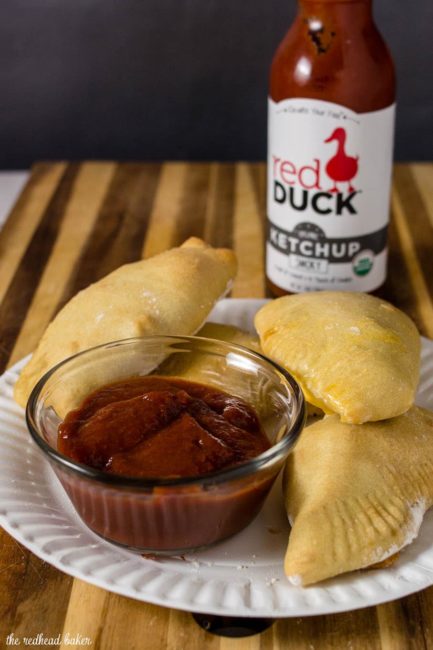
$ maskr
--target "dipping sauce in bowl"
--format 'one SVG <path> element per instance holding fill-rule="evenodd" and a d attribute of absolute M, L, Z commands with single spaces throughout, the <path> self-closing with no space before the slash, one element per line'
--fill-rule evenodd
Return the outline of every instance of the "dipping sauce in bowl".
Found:
<path fill-rule="evenodd" d="M 34 389 L 27 405 L 27 422 L 31 435 L 48 459 L 80 517 L 93 531 L 107 540 L 140 552 L 177 554 L 209 546 L 242 530 L 255 517 L 302 429 L 304 421 L 304 404 L 301 391 L 291 376 L 269 360 L 240 346 L 196 337 L 153 336 L 110 343 L 81 353 L 61 363 L 44 376 Z"/>
<path fill-rule="evenodd" d="M 79 408 L 70 412 L 59 427 L 58 449 L 67 456 L 91 467 L 122 476 L 166 478 L 197 477 L 238 465 L 256 457 L 271 446 L 262 429 L 256 411 L 243 400 L 205 385 L 174 378 L 147 376 L 134 378 L 102 387 L 87 397 Z"/>

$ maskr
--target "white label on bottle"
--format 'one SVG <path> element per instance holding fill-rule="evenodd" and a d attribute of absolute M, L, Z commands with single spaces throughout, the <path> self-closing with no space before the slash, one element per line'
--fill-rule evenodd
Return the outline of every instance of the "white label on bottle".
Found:
<path fill-rule="evenodd" d="M 372 291 L 382 284 L 386 276 L 387 238 L 395 104 L 378 111 L 359 114 L 337 104 L 309 99 L 288 99 L 277 103 L 269 99 L 268 168 L 268 198 L 267 275 L 274 284 L 290 292 L 318 290 L 339 290 Z"/>

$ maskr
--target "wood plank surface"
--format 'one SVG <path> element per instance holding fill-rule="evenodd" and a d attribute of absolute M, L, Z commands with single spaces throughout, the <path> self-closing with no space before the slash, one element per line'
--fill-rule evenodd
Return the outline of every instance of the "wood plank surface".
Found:
<path fill-rule="evenodd" d="M 79 163 L 36 164 L 29 181 L 0 235 L 0 371 L 32 351 L 53 314 L 76 292 L 126 262 L 151 255 L 178 244 L 191 235 L 201 236 L 213 245 L 233 247 L 238 255 L 240 269 L 231 294 L 237 297 L 262 297 L 266 295 L 264 276 L 264 236 L 265 168 L 263 164 L 174 163 L 156 164 Z M 63 574 L 30 553 L 0 529 L 0 646 L 11 647 L 6 638 L 13 632 L 17 640 L 43 633 L 46 638 L 61 638 L 57 648 L 84 647 L 69 640 L 77 636 L 90 638 L 92 648 L 107 650 L 267 650 L 340 648 L 396 650 L 433 648 L 433 587 L 393 603 L 342 614 L 309 618 L 281 619 L 262 634 L 242 639 L 229 639 L 211 635 L 199 628 L 189 614 L 118 596 Z M 433 164 L 395 165 L 390 236 L 389 275 L 382 294 L 413 317 L 423 335 L 433 338 Z"/>

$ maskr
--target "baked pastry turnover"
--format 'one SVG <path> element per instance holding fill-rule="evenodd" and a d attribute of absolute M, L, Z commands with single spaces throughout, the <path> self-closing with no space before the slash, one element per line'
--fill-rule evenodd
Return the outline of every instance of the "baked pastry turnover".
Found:
<path fill-rule="evenodd" d="M 60 361 L 85 349 L 112 341 L 149 334 L 193 334 L 201 327 L 216 301 L 226 293 L 236 272 L 236 260 L 233 252 L 226 249 L 215 249 L 196 238 L 190 238 L 180 247 L 169 250 L 151 258 L 122 266 L 99 281 L 80 292 L 68 302 L 49 325 L 29 363 L 24 368 L 15 386 L 14 397 L 20 405 L 25 406 L 31 390 L 44 373 Z"/>
<path fill-rule="evenodd" d="M 285 572 L 291 582 L 297 585 L 308 585 L 345 572 L 369 566 L 383 560 L 411 542 L 417 536 L 425 511 L 433 505 L 433 413 L 415 406 L 405 414 L 387 421 L 357 425 L 343 424 L 337 416 L 329 416 L 305 429 L 288 461 L 284 476 L 284 497 L 287 512 L 292 525 L 285 561 Z"/>
<path fill-rule="evenodd" d="M 419 376 L 420 352 L 420 338 L 416 327 L 409 317 L 387 302 L 366 294 L 346 292 L 313 292 L 283 297 L 266 304 L 256 315 L 255 324 L 264 353 L 286 368 L 299 382 L 307 400 L 327 413 L 338 413 L 344 423 L 360 423 L 391 418 L 406 412 L 413 403 Z"/>

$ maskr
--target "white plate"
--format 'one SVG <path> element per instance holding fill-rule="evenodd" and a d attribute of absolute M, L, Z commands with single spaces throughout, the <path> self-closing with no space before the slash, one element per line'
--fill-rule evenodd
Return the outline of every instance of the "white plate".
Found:
<path fill-rule="evenodd" d="M 206 551 L 184 558 L 169 558 L 158 561 L 147 559 L 105 542 L 91 532 L 79 519 L 56 477 L 31 440 L 26 428 L 23 411 L 12 400 L 12 388 L 24 361 L 6 372 L 0 380 L 0 523 L 12 536 L 40 558 L 66 573 L 113 592 L 140 600 L 190 611 L 242 616 L 285 617 L 331 613 L 369 606 L 406 596 L 433 584 L 433 510 L 426 516 L 417 540 L 403 552 L 394 566 L 385 570 L 357 572 L 330 580 L 319 586 L 304 589 L 290 585 L 284 575 L 282 565 L 289 529 L 276 485 L 260 514 L 250 526 L 233 538 Z M 225 300 L 220 303 L 211 315 L 212 319 L 239 325 L 251 329 L 253 314 L 264 301 L 250 300 Z M 433 342 L 423 338 L 422 371 L 417 403 L 433 410 Z"/>

